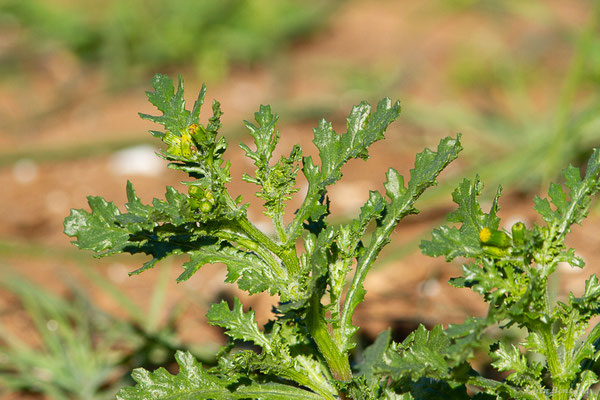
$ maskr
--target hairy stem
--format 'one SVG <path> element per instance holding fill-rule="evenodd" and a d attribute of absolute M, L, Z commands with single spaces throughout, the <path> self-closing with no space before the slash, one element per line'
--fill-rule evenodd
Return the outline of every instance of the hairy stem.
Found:
<path fill-rule="evenodd" d="M 553 335 L 551 324 L 547 324 L 542 327 L 540 332 L 544 345 L 548 368 L 551 374 L 553 387 L 552 388 L 552 400 L 568 400 L 570 391 L 570 382 L 562 377 L 564 371 L 564 367 L 560 360 L 559 349 Z"/>
<path fill-rule="evenodd" d="M 241 228 L 263 248 L 280 258 L 287 269 L 287 272 L 280 266 L 278 261 L 273 256 L 269 254 L 269 259 L 275 261 L 270 263 L 274 268 L 277 273 L 281 276 L 285 276 L 289 273 L 293 275 L 299 271 L 299 263 L 298 258 L 287 249 L 281 246 L 276 243 L 257 228 L 248 220 L 246 216 L 242 216 L 236 220 Z M 231 196 L 227 196 L 227 205 L 233 210 L 237 210 L 237 206 Z"/>
<path fill-rule="evenodd" d="M 319 298 L 315 293 L 311 298 L 306 320 L 307 327 L 312 337 L 315 341 L 321 353 L 325 359 L 332 375 L 337 381 L 348 382 L 352 379 L 352 375 L 347 354 L 342 352 L 331 337 L 325 320 L 322 315 L 322 306 Z"/>

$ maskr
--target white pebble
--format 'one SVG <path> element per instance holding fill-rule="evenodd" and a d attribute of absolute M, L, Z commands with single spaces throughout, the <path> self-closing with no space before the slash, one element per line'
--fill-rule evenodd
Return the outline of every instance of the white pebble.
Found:
<path fill-rule="evenodd" d="M 132 175 L 159 176 L 165 166 L 156 154 L 157 149 L 149 145 L 140 145 L 133 147 L 127 148 L 114 153 L 110 161 L 110 168 L 113 173 L 117 175 Z"/>
<path fill-rule="evenodd" d="M 19 159 L 13 166 L 12 172 L 14 177 L 16 181 L 22 184 L 26 184 L 32 182 L 37 178 L 38 174 L 38 169 L 37 165 L 33 160 L 27 159 Z"/>
<path fill-rule="evenodd" d="M 422 285 L 421 290 L 425 297 L 433 297 L 439 294 L 441 290 L 441 288 L 439 282 L 435 279 L 430 279 L 422 283 Z"/>
<path fill-rule="evenodd" d="M 56 331 L 58 328 L 58 323 L 56 320 L 50 319 L 52 320 L 48 320 L 46 326 L 49 331 Z"/>

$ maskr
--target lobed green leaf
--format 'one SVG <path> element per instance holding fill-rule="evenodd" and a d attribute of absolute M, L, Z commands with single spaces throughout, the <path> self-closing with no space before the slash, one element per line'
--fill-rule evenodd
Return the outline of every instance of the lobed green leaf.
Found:
<path fill-rule="evenodd" d="M 463 180 L 457 189 L 452 194 L 453 201 L 458 205 L 457 209 L 448 215 L 448 221 L 461 224 L 459 229 L 453 226 L 444 226 L 434 229 L 431 241 L 422 241 L 420 247 L 423 254 L 434 257 L 443 256 L 449 261 L 457 257 L 467 257 L 476 258 L 482 254 L 479 236 L 480 231 L 485 227 L 497 231 L 500 221 L 497 216 L 498 208 L 498 201 L 502 188 L 498 189 L 490 210 L 487 214 L 482 211 L 477 198 L 481 193 L 483 185 L 477 176 L 474 181 Z"/>
<path fill-rule="evenodd" d="M 502 342 L 494 354 L 497 358 L 497 360 L 491 364 L 500 371 L 511 371 L 507 378 L 507 379 L 520 385 L 540 387 L 540 378 L 542 371 L 542 365 L 539 363 L 530 363 L 517 347 L 513 345 L 508 345 Z"/>
<path fill-rule="evenodd" d="M 69 236 L 78 238 L 73 242 L 78 248 L 92 250 L 99 253 L 108 250 L 112 253 L 121 251 L 128 244 L 130 233 L 116 224 L 116 218 L 122 214 L 112 202 L 108 202 L 100 197 L 89 196 L 88 201 L 91 211 L 91 213 L 81 209 L 72 209 L 70 215 L 64 220 L 64 232 Z"/>
<path fill-rule="evenodd" d="M 187 400 L 191 399 L 206 400 L 210 399 L 215 400 L 251 399 L 280 400 L 296 399 L 301 400 L 321 400 L 321 396 L 315 393 L 292 386 L 271 382 L 262 383 L 249 381 L 236 385 L 232 385 L 225 379 L 208 373 L 203 367 L 191 354 L 178 351 L 175 356 L 180 369 L 178 375 L 171 375 L 165 369 L 161 368 L 153 372 L 149 372 L 143 369 L 135 369 L 132 376 L 137 383 L 136 387 L 128 387 L 121 390 L 117 396 L 117 400 L 146 400 L 150 399 L 165 400 Z"/>
<path fill-rule="evenodd" d="M 368 159 L 368 147 L 376 141 L 384 138 L 384 133 L 388 126 L 399 117 L 401 109 L 399 102 L 393 103 L 388 97 L 379 102 L 375 111 L 371 115 L 371 106 L 364 102 L 352 108 L 347 120 L 347 132 L 340 136 L 333 129 L 331 124 L 323 119 L 314 130 L 314 138 L 313 142 L 318 149 L 321 162 L 321 167 L 316 166 L 313 162 L 312 157 L 304 157 L 302 170 L 309 184 L 308 192 L 303 203 L 298 211 L 294 220 L 287 229 L 288 235 L 288 244 L 290 244 L 299 236 L 302 225 L 307 219 L 318 220 L 327 213 L 327 209 L 322 203 L 325 193 L 326 187 L 338 181 L 342 176 L 341 169 L 350 159 L 357 158 Z"/>
<path fill-rule="evenodd" d="M 230 311 L 227 302 L 223 301 L 217 304 L 212 304 L 207 315 L 210 324 L 219 326 L 226 329 L 226 334 L 234 339 L 249 341 L 253 342 L 269 353 L 272 351 L 270 341 L 259 329 L 255 321 L 255 316 L 253 311 L 249 311 L 248 313 L 244 313 L 242 304 L 238 298 L 235 297 L 233 307 Z"/>
<path fill-rule="evenodd" d="M 299 190 L 295 186 L 297 173 L 299 169 L 298 164 L 302 157 L 300 146 L 295 145 L 288 157 L 282 157 L 275 165 L 271 166 L 270 162 L 275 148 L 279 140 L 280 134 L 276 126 L 278 118 L 277 114 L 272 114 L 269 106 L 261 106 L 259 112 L 255 113 L 255 119 L 258 125 L 245 121 L 246 126 L 254 139 L 256 150 L 251 150 L 246 144 L 239 144 L 248 157 L 254 160 L 256 167 L 255 178 L 245 174 L 243 179 L 261 186 L 262 190 L 257 193 L 257 197 L 264 199 L 265 214 L 275 219 L 275 224 L 282 223 L 280 220 L 284 210 L 284 203 L 291 198 L 291 195 Z M 280 235 L 284 237 L 283 226 L 277 226 L 281 230 Z"/>
<path fill-rule="evenodd" d="M 587 214 L 591 199 L 589 198 L 598 192 L 599 188 L 600 158 L 600 149 L 595 149 L 589 159 L 584 177 L 582 178 L 578 169 L 570 165 L 564 172 L 565 182 L 568 192 L 565 192 L 561 186 L 555 183 L 551 184 L 549 189 L 548 194 L 555 209 L 552 208 L 548 199 L 543 199 L 536 196 L 534 200 L 535 206 L 535 210 L 539 213 L 552 229 L 556 231 L 557 238 L 563 238 L 572 224 L 581 222 Z"/>
<path fill-rule="evenodd" d="M 356 365 L 357 376 L 364 376 L 367 383 L 371 386 L 377 385 L 382 378 L 377 372 L 377 367 L 385 362 L 385 358 L 387 354 L 391 341 L 391 330 L 387 329 L 379 334 L 375 341 L 370 346 L 366 348 L 362 354 L 363 359 Z"/>
<path fill-rule="evenodd" d="M 411 179 L 407 187 L 404 186 L 404 179 L 398 172 L 393 169 L 388 170 L 385 183 L 386 193 L 390 201 L 386 204 L 373 234 L 368 245 L 357 257 L 357 268 L 343 307 L 340 326 L 343 348 L 351 348 L 351 339 L 357 329 L 352 324 L 351 319 L 355 309 L 363 300 L 365 292 L 363 283 L 367 273 L 381 250 L 389 241 L 389 237 L 400 220 L 410 214 L 417 213 L 414 204 L 426 188 L 436 184 L 436 178 L 447 165 L 457 157 L 462 148 L 459 137 L 441 139 L 436 152 L 426 149 L 417 155 L 414 168 L 410 171 Z M 379 201 L 376 195 L 373 199 L 377 205 Z"/>
<path fill-rule="evenodd" d="M 198 121 L 200 109 L 204 101 L 207 88 L 203 85 L 197 99 L 191 112 L 185 109 L 185 104 L 183 84 L 183 80 L 180 75 L 176 93 L 172 80 L 166 75 L 160 74 L 156 74 L 151 82 L 155 92 L 146 92 L 148 99 L 163 115 L 156 116 L 140 113 L 140 117 L 163 125 L 166 130 L 179 135 L 180 130 L 185 129 L 190 125 Z"/>

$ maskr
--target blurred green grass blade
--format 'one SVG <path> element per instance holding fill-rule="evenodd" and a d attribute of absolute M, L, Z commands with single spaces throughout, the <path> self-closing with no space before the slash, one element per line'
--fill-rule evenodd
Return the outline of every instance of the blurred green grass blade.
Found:
<path fill-rule="evenodd" d="M 152 293 L 150 300 L 145 323 L 146 330 L 151 333 L 156 332 L 159 328 L 160 316 L 162 311 L 164 310 L 165 302 L 167 298 L 167 292 L 169 280 L 169 275 L 172 269 L 172 262 L 167 262 L 159 268 L 159 272 Z"/>
<path fill-rule="evenodd" d="M 0 238 L 0 255 L 7 256 L 20 256 L 27 255 L 28 257 L 32 257 L 46 259 L 87 261 L 89 262 L 90 258 L 89 255 L 82 253 L 82 252 L 72 248 L 62 248 L 55 246 L 50 246 L 42 243 L 30 242 L 19 240 L 15 240 L 8 238 Z"/>
<path fill-rule="evenodd" d="M 115 345 L 115 339 L 105 335 L 99 336 L 94 326 L 94 316 L 97 312 L 82 295 L 76 293 L 73 299 L 68 301 L 32 282 L 5 269 L 0 277 L 0 285 L 17 296 L 24 308 L 24 314 L 28 316 L 35 327 L 35 333 L 39 338 L 42 347 L 23 341 L 8 329 L 0 329 L 0 350 L 6 357 L 6 362 L 0 364 L 0 380 L 10 380 L 12 390 L 24 389 L 40 391 L 50 398 L 57 399 L 83 398 L 88 399 L 97 399 L 108 379 L 115 374 L 118 359 L 110 348 Z M 114 393 L 114 388 L 108 391 Z"/>
<path fill-rule="evenodd" d="M 593 41 L 596 37 L 600 24 L 600 2 L 596 1 L 590 11 L 590 17 L 587 24 L 579 33 L 575 45 L 575 49 L 565 78 L 557 102 L 553 124 L 554 130 L 551 135 L 548 145 L 549 147 L 544 161 L 546 166 L 544 181 L 548 182 L 555 176 L 560 165 L 564 164 L 564 152 L 569 150 L 567 143 L 574 138 L 569 133 L 568 125 L 573 111 L 573 106 L 582 83 L 587 62 L 592 57 Z"/>
<path fill-rule="evenodd" d="M 141 326 L 144 324 L 146 312 L 134 302 L 116 285 L 102 275 L 98 270 L 83 263 L 78 263 L 79 268 L 93 284 L 99 287 L 104 293 L 108 295 L 120 305 L 127 313 L 129 318 Z"/>

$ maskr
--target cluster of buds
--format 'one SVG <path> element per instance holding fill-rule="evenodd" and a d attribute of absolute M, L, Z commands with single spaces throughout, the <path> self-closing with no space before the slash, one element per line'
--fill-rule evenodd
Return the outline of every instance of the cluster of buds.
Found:
<path fill-rule="evenodd" d="M 198 124 L 192 124 L 185 129 L 180 130 L 179 135 L 177 135 L 171 132 L 166 132 L 163 141 L 168 145 L 167 152 L 171 155 L 178 157 L 182 157 L 186 159 L 192 159 L 198 152 L 199 147 L 197 143 L 203 143 L 206 139 L 206 132 L 204 127 Z"/>
<path fill-rule="evenodd" d="M 525 241 L 525 234 L 526 228 L 523 222 L 517 222 L 511 227 L 512 239 L 508 234 L 503 231 L 497 230 L 492 230 L 489 228 L 485 227 L 479 232 L 479 237 L 482 248 L 485 253 L 491 256 L 500 257 L 508 255 L 511 245 L 517 248 L 522 246 Z"/>
<path fill-rule="evenodd" d="M 216 202 L 213 194 L 211 190 L 206 188 L 203 188 L 199 186 L 190 186 L 188 190 L 190 197 L 190 203 L 192 207 L 197 209 L 204 213 L 207 213 L 211 211 L 215 205 Z"/>

